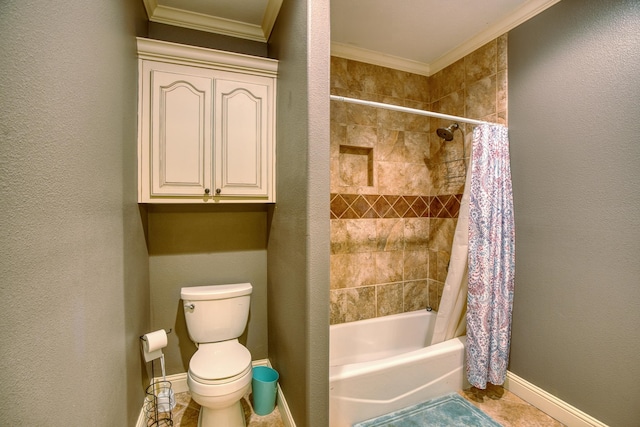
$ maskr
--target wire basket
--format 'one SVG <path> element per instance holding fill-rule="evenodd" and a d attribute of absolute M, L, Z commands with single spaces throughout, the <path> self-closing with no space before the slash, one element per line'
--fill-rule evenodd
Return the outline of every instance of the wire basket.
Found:
<path fill-rule="evenodd" d="M 173 426 L 172 414 L 172 410 L 175 405 L 175 397 L 171 387 L 171 382 L 167 381 L 156 381 L 147 387 L 146 392 L 146 396 L 144 404 L 144 410 L 148 427 L 153 426 Z"/>

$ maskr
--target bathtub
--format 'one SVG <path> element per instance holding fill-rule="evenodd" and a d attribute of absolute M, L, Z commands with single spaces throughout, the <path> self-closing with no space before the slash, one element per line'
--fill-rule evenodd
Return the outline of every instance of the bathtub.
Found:
<path fill-rule="evenodd" d="M 330 326 L 330 427 L 347 427 L 354 423 L 378 416 L 468 387 L 465 374 L 464 359 L 466 337 L 461 337 L 430 346 L 424 344 L 430 342 L 437 313 L 423 310 Z"/>

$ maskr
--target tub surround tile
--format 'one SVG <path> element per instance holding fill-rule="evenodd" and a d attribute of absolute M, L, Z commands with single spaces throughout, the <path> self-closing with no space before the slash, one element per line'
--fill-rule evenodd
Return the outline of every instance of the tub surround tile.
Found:
<path fill-rule="evenodd" d="M 340 57 L 331 56 L 330 61 L 330 67 L 331 71 L 330 76 L 330 87 L 333 88 L 344 89 L 348 89 L 349 81 L 348 64 L 348 60 Z"/>
<path fill-rule="evenodd" d="M 376 316 L 379 317 L 394 314 L 403 313 L 403 304 L 404 300 L 403 293 L 403 283 L 391 283 L 393 284 L 377 285 L 377 311 Z"/>
<path fill-rule="evenodd" d="M 424 309 L 429 306 L 429 286 L 427 280 L 416 280 L 414 281 L 409 281 L 404 283 L 403 290 L 403 300 L 404 312 L 414 311 Z"/>
<path fill-rule="evenodd" d="M 464 58 L 465 68 L 465 83 L 471 83 L 485 77 L 486 76 L 495 74 L 497 71 L 497 40 L 494 39 L 474 51 Z"/>
<path fill-rule="evenodd" d="M 404 241 L 404 250 L 413 250 L 427 248 L 429 244 L 429 238 L 430 220 L 427 218 L 406 218 L 403 222 L 404 227 L 403 231 Z"/>
<path fill-rule="evenodd" d="M 497 84 L 496 75 L 490 75 L 492 76 L 485 77 L 467 86 L 466 95 L 469 101 L 466 107 L 466 117 L 479 119 L 477 118 L 485 117 L 496 112 L 496 100 Z"/>
<path fill-rule="evenodd" d="M 380 161 L 376 163 L 377 168 L 376 172 L 377 184 L 378 190 L 382 193 L 390 194 L 398 193 L 402 194 L 405 188 L 406 170 L 406 166 L 404 162 L 396 162 Z"/>
<path fill-rule="evenodd" d="M 376 248 L 377 251 L 400 251 L 404 249 L 405 243 L 405 221 L 398 218 L 391 219 L 379 219 L 375 220 L 375 243 L 377 243 Z"/>
<path fill-rule="evenodd" d="M 391 251 L 387 252 L 375 252 L 375 283 L 379 284 L 382 283 L 397 282 L 403 280 L 403 251 Z"/>
<path fill-rule="evenodd" d="M 377 132 L 377 140 L 375 154 L 375 161 L 398 162 L 405 162 L 406 157 L 405 150 L 405 134 L 403 130 L 383 129 L 379 129 Z"/>
<path fill-rule="evenodd" d="M 364 252 L 362 253 L 339 253 L 330 255 L 330 289 L 336 289 L 357 287 L 375 284 L 376 275 L 375 252 Z"/>
<path fill-rule="evenodd" d="M 334 290 L 330 292 L 330 324 L 335 324 L 348 322 L 367 319 L 376 317 L 376 293 L 375 286 L 366 286 L 366 287 L 342 289 Z"/>
<path fill-rule="evenodd" d="M 430 249 L 449 253 L 451 250 L 451 244 L 455 230 L 457 219 L 449 218 L 431 218 L 430 220 L 429 235 Z"/>
<path fill-rule="evenodd" d="M 430 86 L 432 97 L 432 101 L 440 98 L 448 94 L 464 89 L 465 77 L 465 66 L 464 57 L 431 76 L 430 82 Z"/>
<path fill-rule="evenodd" d="M 428 191 L 424 190 L 432 187 L 432 179 L 429 171 L 425 164 L 410 163 L 406 163 L 405 174 L 407 178 L 404 188 L 405 192 L 409 194 L 418 194 L 423 193 L 428 194 Z"/>
<path fill-rule="evenodd" d="M 446 280 L 450 258 L 450 253 L 443 251 L 437 251 L 437 259 L 435 263 L 430 265 L 430 273 L 435 266 L 435 276 L 429 277 L 439 282 L 444 283 Z"/>
<path fill-rule="evenodd" d="M 404 130 L 410 132 L 419 132 L 422 134 L 428 134 L 431 130 L 431 122 L 429 117 L 420 115 L 412 114 L 411 115 L 405 114 Z M 422 110 L 430 109 L 429 104 L 409 103 L 411 104 L 406 107 Z M 428 135 L 426 135 L 427 139 L 428 141 Z"/>
<path fill-rule="evenodd" d="M 404 130 L 404 152 L 405 156 L 403 160 L 405 163 L 416 164 L 426 166 L 424 162 L 424 158 L 430 151 L 430 147 L 429 130 L 425 131 L 419 130 Z"/>
<path fill-rule="evenodd" d="M 499 118 L 500 113 L 506 113 L 508 109 L 508 102 L 507 98 L 508 90 L 507 86 L 508 82 L 508 74 L 507 70 L 503 70 L 498 72 L 496 77 L 497 81 L 496 105 L 496 109 Z M 499 119 L 494 121 L 506 125 L 506 121 L 503 122 Z"/>
<path fill-rule="evenodd" d="M 347 121 L 347 103 L 331 101 L 330 114 L 330 123 L 340 126 L 346 126 Z M 341 91 L 332 90 L 331 93 L 332 94 L 343 96 L 348 96 L 344 93 L 340 93 Z"/>
<path fill-rule="evenodd" d="M 377 220 L 373 219 L 360 219 L 356 220 L 331 220 L 331 254 L 344 253 L 372 252 L 377 250 L 378 241 L 377 236 Z"/>
<path fill-rule="evenodd" d="M 424 249 L 404 251 L 403 264 L 403 274 L 404 280 L 411 280 L 424 279 L 428 277 L 429 267 L 429 252 L 426 248 Z"/>
<path fill-rule="evenodd" d="M 452 242 L 460 206 L 474 125 L 461 123 L 453 141 L 445 142 L 436 135 L 435 128 L 449 126 L 451 121 L 331 100 L 330 162 L 331 172 L 331 322 L 336 323 L 383 315 L 399 310 L 398 289 L 402 286 L 402 311 L 419 309 L 427 303 L 437 309 L 446 277 Z M 331 94 L 428 110 L 506 124 L 508 89 L 507 35 L 506 33 L 429 77 L 341 58 L 331 58 Z M 371 229 L 370 221 L 377 221 L 375 230 Z M 364 223 L 360 227 L 348 221 Z"/>
<path fill-rule="evenodd" d="M 377 121 L 376 126 L 379 128 L 388 130 L 403 131 L 405 128 L 405 119 L 408 114 L 399 111 L 384 109 L 377 109 Z M 388 104 L 403 106 L 401 102 L 399 100 L 385 99 L 381 102 Z"/>
<path fill-rule="evenodd" d="M 342 143 L 351 146 L 355 146 L 372 148 L 375 147 L 378 142 L 378 130 L 376 126 L 356 124 L 346 124 L 346 139 Z"/>
<path fill-rule="evenodd" d="M 508 40 L 508 32 L 496 38 L 497 48 L 497 59 L 496 57 L 497 65 L 497 71 L 502 71 L 507 69 L 507 62 Z"/>
<path fill-rule="evenodd" d="M 428 281 L 428 292 L 429 296 L 428 297 L 429 305 L 433 310 L 437 311 L 439 308 L 439 304 L 442 296 L 442 292 L 444 287 L 444 283 L 430 279 Z"/>

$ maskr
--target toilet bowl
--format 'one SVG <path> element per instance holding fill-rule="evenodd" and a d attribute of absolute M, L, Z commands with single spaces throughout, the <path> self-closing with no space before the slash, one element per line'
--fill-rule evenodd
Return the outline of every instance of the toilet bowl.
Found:
<path fill-rule="evenodd" d="M 182 288 L 181 295 L 184 302 L 185 316 L 190 337 L 199 348 L 189 362 L 187 382 L 193 400 L 201 405 L 198 427 L 240 427 L 246 425 L 244 411 L 240 402 L 242 398 L 249 390 L 252 378 L 251 353 L 236 338 L 242 334 L 247 322 L 249 306 L 249 296 L 252 289 L 250 284 L 236 284 Z"/>

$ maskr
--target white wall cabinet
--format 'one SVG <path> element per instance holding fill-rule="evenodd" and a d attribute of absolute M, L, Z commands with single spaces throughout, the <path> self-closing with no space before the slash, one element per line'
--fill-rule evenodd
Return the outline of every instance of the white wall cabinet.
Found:
<path fill-rule="evenodd" d="M 139 203 L 222 203 L 275 202 L 275 97 L 277 64 L 275 60 L 139 38 L 138 43 L 139 69 L 139 145 L 138 149 L 139 177 L 138 199 Z"/>

